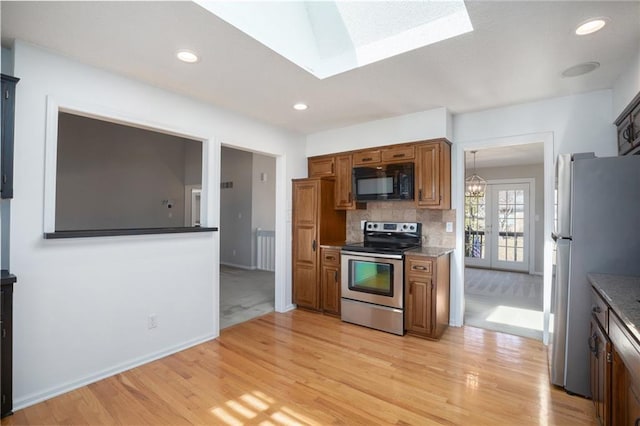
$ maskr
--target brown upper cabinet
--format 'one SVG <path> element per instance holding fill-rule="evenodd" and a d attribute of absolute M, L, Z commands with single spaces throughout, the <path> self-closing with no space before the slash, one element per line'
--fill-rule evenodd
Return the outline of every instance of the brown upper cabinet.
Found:
<path fill-rule="evenodd" d="M 451 147 L 449 143 L 444 140 L 426 143 L 416 146 L 415 190 L 415 203 L 418 208 L 445 209 L 451 209 Z"/>
<path fill-rule="evenodd" d="M 314 177 L 335 176 L 335 156 L 331 155 L 332 156 L 327 156 L 313 157 L 308 159 L 308 177 Z"/>
<path fill-rule="evenodd" d="M 342 210 L 350 210 L 356 208 L 356 203 L 355 203 L 352 191 L 352 154 L 347 154 L 345 155 L 339 155 L 335 156 L 336 172 L 335 199 L 335 208 Z"/>
<path fill-rule="evenodd" d="M 415 163 L 414 197 L 417 208 L 441 209 L 451 209 L 451 144 L 445 139 L 429 140 L 396 145 L 376 147 L 371 149 L 346 152 L 308 158 L 308 165 L 309 177 L 335 176 L 335 208 L 341 210 L 364 208 L 367 204 L 355 202 L 352 186 L 352 167 L 373 166 L 394 163 Z"/>

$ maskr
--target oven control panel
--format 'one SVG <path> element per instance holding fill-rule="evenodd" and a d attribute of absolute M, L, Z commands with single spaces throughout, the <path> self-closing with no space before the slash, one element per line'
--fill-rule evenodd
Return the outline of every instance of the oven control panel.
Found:
<path fill-rule="evenodd" d="M 412 222 L 366 222 L 365 227 L 365 231 L 390 232 L 415 232 L 419 230 L 418 223 Z"/>

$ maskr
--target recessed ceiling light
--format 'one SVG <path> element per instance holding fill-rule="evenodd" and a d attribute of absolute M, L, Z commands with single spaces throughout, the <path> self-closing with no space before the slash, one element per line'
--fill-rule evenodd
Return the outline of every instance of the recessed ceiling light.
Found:
<path fill-rule="evenodd" d="M 293 105 L 293 108 L 296 110 L 302 111 L 308 109 L 308 106 L 304 103 L 297 103 Z"/>
<path fill-rule="evenodd" d="M 562 77 L 574 77 L 589 73 L 596 69 L 600 66 L 600 62 L 585 62 L 568 68 L 562 72 Z"/>
<path fill-rule="evenodd" d="M 176 55 L 178 59 L 184 62 L 189 63 L 194 63 L 198 61 L 199 59 L 197 55 L 197 54 L 192 51 L 183 49 L 184 50 L 179 50 Z"/>
<path fill-rule="evenodd" d="M 586 35 L 594 33 L 598 31 L 603 28 L 606 24 L 606 18 L 593 18 L 581 24 L 576 28 L 575 33 L 578 35 Z"/>

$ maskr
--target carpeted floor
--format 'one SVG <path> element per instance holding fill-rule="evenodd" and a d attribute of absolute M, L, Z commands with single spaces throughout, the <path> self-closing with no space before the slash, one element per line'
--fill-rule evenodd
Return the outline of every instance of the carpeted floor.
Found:
<path fill-rule="evenodd" d="M 220 330 L 228 327 L 268 313 L 274 311 L 275 285 L 274 272 L 258 270 L 247 270 L 220 264 Z"/>
<path fill-rule="evenodd" d="M 464 321 L 466 325 L 542 340 L 543 280 L 542 276 L 532 275 L 524 273 L 509 272 L 474 268 L 465 268 L 465 314 Z"/>

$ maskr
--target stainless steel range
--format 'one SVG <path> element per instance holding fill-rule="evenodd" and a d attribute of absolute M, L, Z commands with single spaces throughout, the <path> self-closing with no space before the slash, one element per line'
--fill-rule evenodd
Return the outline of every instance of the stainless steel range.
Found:
<path fill-rule="evenodd" d="M 404 335 L 404 251 L 421 246 L 421 224 L 413 222 L 366 222 L 364 229 L 364 242 L 342 246 L 341 257 L 342 284 L 341 317 L 343 321 L 357 324 L 400 335 Z"/>

